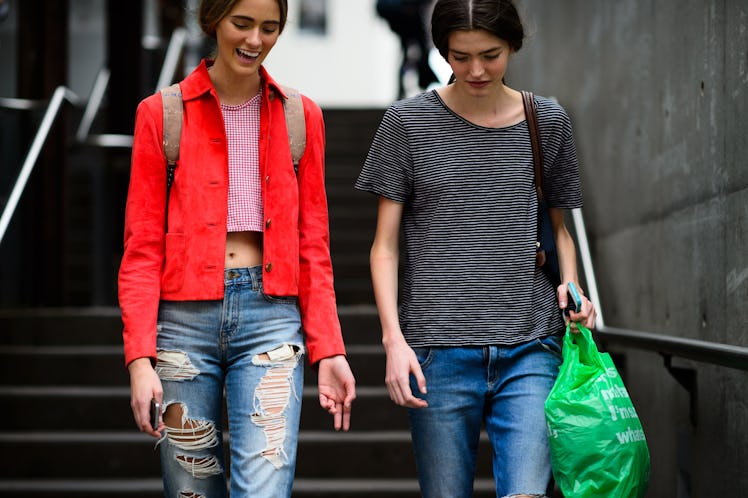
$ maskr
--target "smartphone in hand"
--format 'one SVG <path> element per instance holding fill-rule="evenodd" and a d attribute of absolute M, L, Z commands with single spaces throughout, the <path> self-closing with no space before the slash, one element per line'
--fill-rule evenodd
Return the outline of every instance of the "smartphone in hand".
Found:
<path fill-rule="evenodd" d="M 567 316 L 571 311 L 579 313 L 582 308 L 582 301 L 581 296 L 573 282 L 569 282 L 567 285 L 567 289 L 568 303 L 565 309 L 564 308 L 564 312 Z"/>
<path fill-rule="evenodd" d="M 161 406 L 155 398 L 151 400 L 150 409 L 150 422 L 153 430 L 158 430 L 160 420 L 161 410 Z"/>

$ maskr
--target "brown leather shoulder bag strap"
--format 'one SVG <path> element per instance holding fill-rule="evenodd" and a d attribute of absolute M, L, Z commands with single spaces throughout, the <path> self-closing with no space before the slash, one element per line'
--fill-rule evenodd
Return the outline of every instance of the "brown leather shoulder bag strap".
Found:
<path fill-rule="evenodd" d="M 542 146 L 538 124 L 537 115 L 533 94 L 527 91 L 522 91 L 523 103 L 532 146 L 534 166 L 534 174 L 537 193 L 540 200 L 543 200 L 543 159 Z"/>

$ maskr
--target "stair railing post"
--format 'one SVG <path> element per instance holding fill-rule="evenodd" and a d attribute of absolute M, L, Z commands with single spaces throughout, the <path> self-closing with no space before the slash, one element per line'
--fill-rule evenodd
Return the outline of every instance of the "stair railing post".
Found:
<path fill-rule="evenodd" d="M 0 244 L 1 244 L 8 226 L 16 208 L 26 184 L 31 174 L 40 154 L 42 148 L 47 138 L 64 100 L 65 99 L 74 104 L 80 99 L 70 90 L 63 86 L 58 86 L 55 90 L 24 162 L 18 176 L 2 214 L 0 218 Z"/>

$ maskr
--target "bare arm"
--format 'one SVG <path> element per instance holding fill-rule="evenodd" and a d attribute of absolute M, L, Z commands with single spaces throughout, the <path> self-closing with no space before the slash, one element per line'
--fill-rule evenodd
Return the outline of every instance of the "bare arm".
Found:
<path fill-rule="evenodd" d="M 398 305 L 399 231 L 403 208 L 402 204 L 380 196 L 376 232 L 370 255 L 370 262 L 373 286 L 383 334 L 382 342 L 386 353 L 387 361 L 385 381 L 391 398 L 398 405 L 416 408 L 428 406 L 425 401 L 414 396 L 410 387 L 410 374 L 415 376 L 421 393 L 426 393 L 426 382 L 414 352 L 406 343 L 399 324 Z"/>
<path fill-rule="evenodd" d="M 565 308 L 567 304 L 567 282 L 573 282 L 579 290 L 582 297 L 582 309 L 579 313 L 571 312 L 569 318 L 573 322 L 581 322 L 586 328 L 593 329 L 595 322 L 596 312 L 593 303 L 584 295 L 584 291 L 579 284 L 577 269 L 575 244 L 564 223 L 564 210 L 559 208 L 548 208 L 553 228 L 559 263 L 561 278 L 561 285 L 556 289 L 560 308 Z"/>

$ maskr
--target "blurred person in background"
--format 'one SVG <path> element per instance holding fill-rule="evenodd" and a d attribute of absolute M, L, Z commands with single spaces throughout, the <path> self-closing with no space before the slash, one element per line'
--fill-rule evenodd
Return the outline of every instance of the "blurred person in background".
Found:
<path fill-rule="evenodd" d="M 390 28 L 398 37 L 400 42 L 402 58 L 398 76 L 398 99 L 414 94 L 421 90 L 427 89 L 431 84 L 439 81 L 429 65 L 429 55 L 430 45 L 426 28 L 426 19 L 427 9 L 433 0 L 377 0 L 376 9 L 379 16 L 387 21 Z M 408 83 L 412 80 L 415 85 Z"/>

